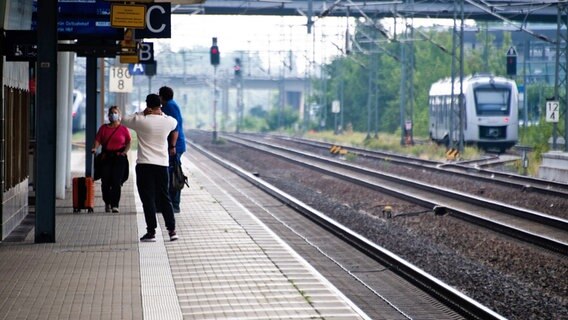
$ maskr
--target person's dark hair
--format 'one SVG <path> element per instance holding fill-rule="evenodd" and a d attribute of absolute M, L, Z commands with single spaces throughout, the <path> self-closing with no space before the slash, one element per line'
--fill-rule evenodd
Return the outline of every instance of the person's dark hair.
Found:
<path fill-rule="evenodd" d="M 148 96 L 147 94 L 146 100 L 147 106 L 151 108 L 161 107 L 161 102 L 160 97 L 156 94 L 149 94 Z"/>
<path fill-rule="evenodd" d="M 164 86 L 159 89 L 159 96 L 166 101 L 172 100 L 174 96 L 174 93 L 171 87 Z"/>

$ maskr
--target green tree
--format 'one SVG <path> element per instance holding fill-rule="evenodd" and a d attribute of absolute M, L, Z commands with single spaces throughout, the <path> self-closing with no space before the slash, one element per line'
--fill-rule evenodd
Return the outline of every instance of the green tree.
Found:
<path fill-rule="evenodd" d="M 393 133 L 400 128 L 400 85 L 401 69 L 398 57 L 400 50 L 398 41 L 386 41 L 380 30 L 380 26 L 365 24 L 358 24 L 355 31 L 355 42 L 351 54 L 338 57 L 323 68 L 329 77 L 325 94 L 328 105 L 321 111 L 327 113 L 325 118 L 334 119 L 329 106 L 333 100 L 339 99 L 343 88 L 343 103 L 344 125 L 352 124 L 353 130 L 363 132 L 367 130 L 367 97 L 369 93 L 368 76 L 373 59 L 380 59 L 376 65 L 380 66 L 373 81 L 379 92 L 372 105 L 378 104 L 379 112 L 379 126 L 382 131 Z M 451 76 L 452 29 L 438 30 L 420 28 L 415 30 L 414 49 L 415 62 L 413 79 L 414 91 L 413 111 L 415 134 L 424 136 L 428 135 L 428 96 L 430 87 L 434 82 Z M 505 52 L 512 42 L 510 33 L 505 33 L 501 46 L 495 46 L 493 38 L 479 39 L 481 45 L 464 49 L 464 72 L 465 76 L 475 73 L 488 71 L 502 77 L 505 73 Z M 325 124 L 328 130 L 334 126 L 331 120 Z M 317 88 L 322 88 L 321 83 L 316 83 Z M 484 57 L 489 57 L 486 64 Z"/>
<path fill-rule="evenodd" d="M 263 106 L 254 106 L 256 107 L 252 107 L 249 111 L 250 116 L 260 118 L 266 118 L 268 114 L 268 112 L 261 107 Z"/>
<path fill-rule="evenodd" d="M 298 122 L 299 118 L 298 111 L 294 110 L 290 107 L 286 107 L 281 110 L 278 108 L 272 108 L 268 114 L 267 123 L 270 130 L 286 129 L 290 129 Z"/>
<path fill-rule="evenodd" d="M 243 128 L 247 130 L 252 131 L 265 132 L 269 130 L 268 124 L 267 123 L 267 119 L 253 116 L 245 116 L 243 120 Z"/>

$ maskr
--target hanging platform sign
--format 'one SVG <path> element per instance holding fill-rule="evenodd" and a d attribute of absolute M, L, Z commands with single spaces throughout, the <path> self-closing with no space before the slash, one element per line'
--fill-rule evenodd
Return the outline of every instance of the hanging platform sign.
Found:
<path fill-rule="evenodd" d="M 3 44 L 2 49 L 2 55 L 6 56 L 6 61 L 28 61 L 32 62 L 37 60 L 37 32 L 29 30 L 1 30 L 0 37 Z"/>
<path fill-rule="evenodd" d="M 111 3 L 105 0 L 60 0 L 57 5 L 58 18 L 57 25 L 58 40 L 93 40 L 97 39 L 110 40 L 118 40 L 123 38 L 124 28 L 113 28 L 110 21 Z M 38 20 L 37 4 L 38 0 L 34 0 L 32 11 L 32 30 L 37 30 L 37 18 Z"/>
<path fill-rule="evenodd" d="M 117 28 L 128 28 L 143 29 L 145 28 L 146 6 L 144 5 L 132 5 L 112 4 L 111 9 L 111 26 Z"/>
<path fill-rule="evenodd" d="M 146 14 L 146 28 L 135 30 L 135 39 L 142 39 L 165 38 L 171 38 L 171 3 L 154 3 L 147 5 Z"/>
<path fill-rule="evenodd" d="M 109 91 L 111 92 L 124 93 L 128 93 L 132 92 L 133 88 L 133 79 L 129 72 L 127 67 L 118 67 L 112 66 L 109 71 Z"/>

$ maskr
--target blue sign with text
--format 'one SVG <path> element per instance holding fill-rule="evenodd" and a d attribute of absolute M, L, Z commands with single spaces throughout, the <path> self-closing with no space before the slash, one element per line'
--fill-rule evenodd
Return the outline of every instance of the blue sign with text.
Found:
<path fill-rule="evenodd" d="M 143 64 L 129 64 L 128 67 L 128 69 L 131 75 L 145 75 L 144 66 Z"/>
<path fill-rule="evenodd" d="M 58 0 L 58 38 L 61 40 L 86 39 L 101 39 L 118 40 L 123 38 L 124 34 L 124 29 L 111 27 L 110 19 L 111 7 L 111 3 L 104 0 Z M 32 19 L 32 30 L 37 30 L 37 0 L 34 0 L 33 4 Z"/>

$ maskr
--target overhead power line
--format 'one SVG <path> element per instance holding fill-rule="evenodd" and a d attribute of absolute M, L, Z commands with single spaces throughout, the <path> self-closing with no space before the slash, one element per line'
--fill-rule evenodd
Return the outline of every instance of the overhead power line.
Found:
<path fill-rule="evenodd" d="M 556 41 L 553 40 L 544 35 L 534 32 L 526 28 L 522 25 L 516 23 L 497 13 L 491 8 L 492 6 L 487 4 L 485 1 L 480 1 L 484 3 L 482 4 L 478 3 L 472 0 L 464 0 L 468 3 L 493 16 L 505 22 L 534 37 L 543 41 L 551 43 L 556 45 Z"/>

